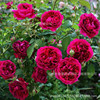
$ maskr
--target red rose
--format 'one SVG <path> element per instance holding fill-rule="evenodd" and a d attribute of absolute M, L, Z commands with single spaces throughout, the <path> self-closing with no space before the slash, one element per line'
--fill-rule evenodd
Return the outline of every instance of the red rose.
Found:
<path fill-rule="evenodd" d="M 98 34 L 100 27 L 100 23 L 98 19 L 91 13 L 89 14 L 85 13 L 81 15 L 80 18 L 79 26 L 80 28 L 80 33 L 86 37 L 87 36 L 90 38 L 92 38 L 96 35 Z"/>
<path fill-rule="evenodd" d="M 33 12 L 35 12 L 33 8 L 32 9 L 32 4 L 24 3 L 20 3 L 22 4 L 19 4 L 17 8 L 19 9 L 17 10 L 12 10 L 14 13 L 14 17 L 18 19 L 16 20 L 22 20 L 26 18 L 26 17 L 30 18 L 33 18 L 37 15 Z"/>
<path fill-rule="evenodd" d="M 62 58 L 62 54 L 60 50 L 58 48 L 51 46 L 43 46 L 45 47 L 40 47 L 42 48 L 38 49 L 37 53 L 36 62 L 38 67 L 40 67 L 40 68 L 45 70 L 49 70 L 53 69 L 57 67 L 59 62 Z"/>
<path fill-rule="evenodd" d="M 80 78 L 81 72 L 81 65 L 78 60 L 71 57 L 69 58 L 65 57 L 67 58 L 62 59 L 59 64 L 57 68 L 55 68 L 55 74 L 56 78 L 60 80 L 67 85 L 68 84 L 72 84 L 76 82 L 77 81 L 78 81 L 79 76 Z"/>
<path fill-rule="evenodd" d="M 22 41 L 17 40 L 19 41 L 17 41 L 14 43 L 13 44 L 13 48 L 15 52 L 14 54 L 16 58 L 20 58 L 24 59 L 27 55 L 27 50 L 30 45 L 29 42 L 25 41 L 25 40 L 21 42 Z"/>
<path fill-rule="evenodd" d="M 21 100 L 26 100 L 24 99 L 28 97 L 28 92 L 27 87 L 28 83 L 25 82 L 24 79 L 20 78 L 18 79 L 13 82 L 9 83 L 9 90 L 14 97 Z"/>
<path fill-rule="evenodd" d="M 85 61 L 86 62 L 91 59 L 93 55 L 93 51 L 90 45 L 86 40 L 82 39 L 74 39 L 74 40 L 70 42 L 69 46 L 67 48 L 67 54 L 71 55 L 70 54 L 70 53 L 71 48 L 74 52 L 74 53 L 73 57 L 78 60 L 79 60 L 80 64 L 81 63 Z"/>
<path fill-rule="evenodd" d="M 13 2 L 9 2 L 5 4 L 7 5 L 6 9 L 10 9 L 12 4 L 13 4 Z"/>
<path fill-rule="evenodd" d="M 0 76 L 2 76 L 5 80 L 10 78 L 14 77 L 15 71 L 16 71 L 16 67 L 14 63 L 9 60 L 4 60 L 6 61 L 0 61 Z"/>
<path fill-rule="evenodd" d="M 46 83 L 47 81 L 47 75 L 46 71 L 38 67 L 35 67 L 33 72 L 32 77 L 35 81 L 35 82 Z"/>
<path fill-rule="evenodd" d="M 56 31 L 58 27 L 60 27 L 62 25 L 63 15 L 61 15 L 60 11 L 51 10 L 49 11 L 48 11 L 43 14 L 42 13 L 41 20 L 40 27 L 42 27 L 42 29 L 46 29 L 47 30 L 48 29 L 52 31 Z"/>

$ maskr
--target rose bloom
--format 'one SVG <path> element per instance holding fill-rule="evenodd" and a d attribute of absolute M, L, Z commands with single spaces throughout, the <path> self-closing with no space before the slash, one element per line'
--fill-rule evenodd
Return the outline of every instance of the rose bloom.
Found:
<path fill-rule="evenodd" d="M 14 56 L 15 54 L 15 57 L 20 59 L 20 58 L 24 59 L 27 55 L 27 50 L 30 45 L 29 42 L 25 41 L 25 40 L 21 42 L 22 41 L 17 40 L 19 41 L 17 41 L 14 43 L 13 44 L 13 50 L 15 51 Z"/>
<path fill-rule="evenodd" d="M 33 18 L 37 15 L 34 13 L 35 11 L 36 10 L 32 9 L 32 4 L 24 3 L 22 3 L 17 6 L 18 10 L 12 10 L 14 13 L 14 18 L 17 18 L 17 20 L 22 20 L 26 18 L 26 17 L 31 18 Z"/>
<path fill-rule="evenodd" d="M 28 97 L 28 90 L 27 89 L 28 83 L 25 82 L 23 78 L 19 78 L 13 82 L 9 83 L 8 87 L 9 85 L 9 90 L 14 97 L 21 100 L 26 100 L 24 99 Z"/>
<path fill-rule="evenodd" d="M 58 48 L 51 46 L 43 46 L 45 47 L 40 47 L 42 48 L 38 49 L 37 53 L 36 62 L 38 67 L 40 67 L 40 68 L 45 70 L 49 70 L 53 69 L 57 67 L 59 62 L 62 58 L 62 54 L 60 50 Z"/>
<path fill-rule="evenodd" d="M 80 28 L 80 33 L 86 37 L 87 36 L 90 38 L 92 38 L 98 34 L 100 27 L 100 23 L 98 19 L 91 13 L 89 14 L 85 13 L 81 15 L 80 18 L 79 24 L 78 24 Z"/>
<path fill-rule="evenodd" d="M 41 26 L 43 30 L 44 29 L 48 30 L 48 29 L 52 31 L 56 31 L 58 27 L 60 27 L 62 25 L 62 21 L 64 17 L 62 16 L 64 15 L 61 15 L 60 11 L 59 11 L 52 10 L 48 11 L 43 14 L 42 13 L 41 19 L 40 28 Z"/>
<path fill-rule="evenodd" d="M 9 2 L 5 4 L 7 5 L 6 9 L 10 9 L 12 4 L 13 4 L 13 2 Z"/>
<path fill-rule="evenodd" d="M 71 55 L 70 54 L 70 53 L 71 48 L 74 52 L 74 53 L 73 57 L 77 59 L 77 61 L 78 59 L 80 63 L 89 61 L 92 57 L 93 55 L 93 51 L 90 45 L 86 40 L 82 39 L 73 39 L 75 40 L 71 41 L 67 48 L 67 54 Z"/>
<path fill-rule="evenodd" d="M 67 58 L 62 59 L 59 64 L 57 68 L 55 68 L 55 77 L 60 80 L 65 84 L 67 85 L 68 84 L 72 84 L 76 82 L 77 81 L 78 81 L 79 76 L 80 78 L 81 72 L 81 65 L 77 59 L 71 57 L 69 58 L 65 57 Z"/>
<path fill-rule="evenodd" d="M 59 8 L 63 8 L 65 5 L 65 3 L 61 1 L 60 3 L 59 1 Z"/>
<path fill-rule="evenodd" d="M 9 60 L 4 60 L 6 61 L 0 61 L 0 76 L 2 76 L 5 80 L 10 78 L 14 77 L 15 71 L 16 71 L 16 67 L 14 63 Z"/>
<path fill-rule="evenodd" d="M 34 72 L 33 70 L 32 78 L 36 81 L 34 82 L 46 83 L 47 81 L 47 75 L 46 71 L 38 67 L 34 67 Z"/>

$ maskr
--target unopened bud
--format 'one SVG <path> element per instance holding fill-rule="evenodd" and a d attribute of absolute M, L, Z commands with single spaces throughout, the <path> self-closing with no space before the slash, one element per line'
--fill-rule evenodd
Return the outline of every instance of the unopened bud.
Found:
<path fill-rule="evenodd" d="M 75 52 L 73 52 L 75 51 L 71 49 L 70 52 L 70 56 L 73 56 Z"/>
<path fill-rule="evenodd" d="M 34 47 L 36 49 L 38 49 L 38 44 L 35 44 Z"/>

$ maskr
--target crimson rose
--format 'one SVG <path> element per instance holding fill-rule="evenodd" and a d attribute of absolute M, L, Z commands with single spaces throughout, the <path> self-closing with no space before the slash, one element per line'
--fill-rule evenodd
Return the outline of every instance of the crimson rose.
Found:
<path fill-rule="evenodd" d="M 34 82 L 46 83 L 47 81 L 47 75 L 46 71 L 38 67 L 34 67 L 34 72 L 33 70 L 32 78 L 36 81 Z"/>
<path fill-rule="evenodd" d="M 91 13 L 89 14 L 85 13 L 81 15 L 80 18 L 79 26 L 80 28 L 80 33 L 86 37 L 87 36 L 90 38 L 92 38 L 96 35 L 98 34 L 100 27 L 100 23 L 98 19 Z"/>
<path fill-rule="evenodd" d="M 62 59 L 59 64 L 58 67 L 55 68 L 55 77 L 60 80 L 67 85 L 68 84 L 72 84 L 76 82 L 77 81 L 78 81 L 79 76 L 80 78 L 81 72 L 81 65 L 78 60 L 71 57 L 69 58 L 65 57 L 67 58 Z"/>
<path fill-rule="evenodd" d="M 9 60 L 4 60 L 6 61 L 0 61 L 0 76 L 2 76 L 5 80 L 10 78 L 14 77 L 15 71 L 16 71 L 16 67 L 14 63 Z"/>
<path fill-rule="evenodd" d="M 28 83 L 27 83 L 23 80 L 25 79 L 19 78 L 13 82 L 9 83 L 9 90 L 15 98 L 22 100 L 26 100 L 24 99 L 28 97 L 28 92 L 27 87 Z"/>
<path fill-rule="evenodd" d="M 32 4 L 24 3 L 20 3 L 22 4 L 19 4 L 17 8 L 19 9 L 17 10 L 12 10 L 14 13 L 14 17 L 18 19 L 16 20 L 22 20 L 26 18 L 26 17 L 31 18 L 33 18 L 37 15 L 33 12 L 35 12 L 33 8 L 32 10 Z"/>
<path fill-rule="evenodd" d="M 49 70 L 53 69 L 57 67 L 59 62 L 62 58 L 62 54 L 60 50 L 58 48 L 51 46 L 43 46 L 45 47 L 40 47 L 42 48 L 38 49 L 37 53 L 36 62 L 38 67 L 40 67 L 40 68 L 45 70 Z"/>
<path fill-rule="evenodd" d="M 16 58 L 20 58 L 24 59 L 27 55 L 27 50 L 30 45 L 29 42 L 25 41 L 25 40 L 21 42 L 22 41 L 17 40 L 19 41 L 17 41 L 14 43 L 13 44 L 13 48 L 15 52 L 14 54 Z"/>
<path fill-rule="evenodd" d="M 74 52 L 74 53 L 73 57 L 77 59 L 77 61 L 78 59 L 80 63 L 81 63 L 85 61 L 86 62 L 91 59 L 93 55 L 93 51 L 90 45 L 86 40 L 82 39 L 74 39 L 74 40 L 70 42 L 69 46 L 67 48 L 67 54 L 71 55 L 70 54 L 70 53 L 71 48 Z"/>
<path fill-rule="evenodd" d="M 42 27 L 42 29 L 46 29 L 47 30 L 48 29 L 52 31 L 56 31 L 58 27 L 60 27 L 62 25 L 63 15 L 61 15 L 60 11 L 51 10 L 49 11 L 48 11 L 43 14 L 42 13 L 41 20 L 40 27 Z"/>

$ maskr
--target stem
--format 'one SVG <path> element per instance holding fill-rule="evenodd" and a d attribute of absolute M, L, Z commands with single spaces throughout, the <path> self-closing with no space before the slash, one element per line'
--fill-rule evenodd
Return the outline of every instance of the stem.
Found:
<path fill-rule="evenodd" d="M 53 10 L 54 10 L 57 0 L 54 1 Z"/>

